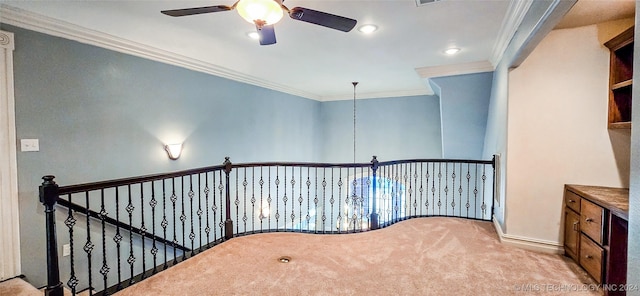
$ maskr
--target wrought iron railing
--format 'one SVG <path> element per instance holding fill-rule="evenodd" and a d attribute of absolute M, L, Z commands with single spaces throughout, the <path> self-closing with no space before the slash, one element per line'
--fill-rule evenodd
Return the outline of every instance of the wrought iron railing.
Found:
<path fill-rule="evenodd" d="M 45 176 L 40 189 L 40 198 L 45 207 L 47 227 L 48 294 L 55 295 L 62 292 L 60 273 L 73 295 L 85 290 L 89 294 L 111 294 L 235 236 L 257 233 L 285 231 L 324 234 L 350 233 L 378 229 L 409 218 L 436 216 L 460 217 L 472 219 L 491 220 L 493 208 L 494 161 L 421 159 L 380 162 L 374 157 L 370 163 L 335 164 L 321 163 L 256 163 L 232 164 L 227 157 L 223 165 L 170 173 L 60 187 L 54 183 L 54 176 Z M 60 205 L 57 219 L 65 224 L 68 231 L 59 230 L 68 248 L 68 259 L 60 263 L 57 254 L 56 205 Z"/>

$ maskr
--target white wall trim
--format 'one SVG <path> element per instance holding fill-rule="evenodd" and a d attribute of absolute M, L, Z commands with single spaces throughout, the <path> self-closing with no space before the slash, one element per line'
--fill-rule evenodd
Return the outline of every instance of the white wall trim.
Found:
<path fill-rule="evenodd" d="M 282 85 L 270 82 L 223 67 L 153 47 L 89 29 L 66 22 L 30 12 L 4 4 L 0 4 L 0 14 L 4 23 L 23 28 L 103 48 L 176 66 L 241 82 L 318 101 L 323 100 L 320 96 Z"/>
<path fill-rule="evenodd" d="M 505 18 L 504 18 L 494 46 L 492 55 L 490 59 L 491 64 L 495 67 L 501 60 L 503 55 L 521 23 L 532 4 L 534 0 L 518 0 L 514 1 L 510 1 Z"/>
<path fill-rule="evenodd" d="M 14 38 L 11 32 L 0 31 L 0 158 L 0 204 L 0 247 L 0 281 L 17 276 L 21 273 L 20 252 L 19 215 L 17 169 L 16 147 L 17 143 L 15 124 L 15 109 L 13 71 L 13 60 Z"/>
<path fill-rule="evenodd" d="M 503 232 L 502 228 L 497 220 L 495 216 L 493 218 L 493 223 L 501 243 L 529 250 L 553 254 L 564 254 L 564 246 L 558 242 L 549 241 L 526 237 L 514 235 L 507 234 Z"/>

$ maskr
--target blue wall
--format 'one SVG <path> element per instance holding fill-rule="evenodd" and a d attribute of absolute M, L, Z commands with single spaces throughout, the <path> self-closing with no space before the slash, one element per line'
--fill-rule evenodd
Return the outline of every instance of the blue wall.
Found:
<path fill-rule="evenodd" d="M 432 82 L 437 86 L 435 90 L 440 97 L 442 124 L 443 157 L 457 159 L 482 159 L 488 110 L 491 93 L 491 85 L 493 77 L 493 72 L 460 75 L 445 77 L 433 78 Z"/>
<path fill-rule="evenodd" d="M 411 158 L 442 158 L 441 146 L 440 119 L 438 96 L 415 96 L 411 97 L 357 100 L 356 105 L 356 162 L 369 162 L 374 154 L 382 161 Z M 323 133 L 323 161 L 332 162 L 353 162 L 353 101 L 333 101 L 323 103 L 320 109 L 320 123 Z"/>

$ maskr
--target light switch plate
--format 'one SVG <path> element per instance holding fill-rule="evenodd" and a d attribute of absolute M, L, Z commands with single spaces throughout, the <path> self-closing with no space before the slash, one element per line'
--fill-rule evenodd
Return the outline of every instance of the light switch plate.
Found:
<path fill-rule="evenodd" d="M 21 151 L 24 152 L 32 152 L 39 151 L 39 140 L 37 139 L 22 139 L 20 140 L 21 146 Z"/>

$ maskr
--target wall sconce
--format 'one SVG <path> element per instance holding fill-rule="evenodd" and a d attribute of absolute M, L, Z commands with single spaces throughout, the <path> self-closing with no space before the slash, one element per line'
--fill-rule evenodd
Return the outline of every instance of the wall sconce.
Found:
<path fill-rule="evenodd" d="M 168 154 L 168 155 L 171 160 L 175 160 L 179 158 L 181 154 L 182 148 L 182 143 L 177 143 L 179 144 L 168 144 L 164 146 L 165 149 Z"/>

